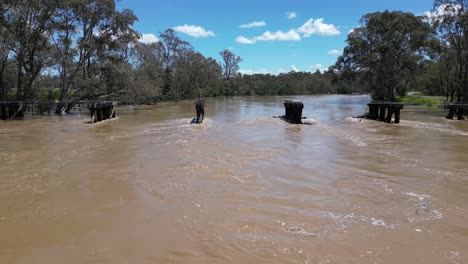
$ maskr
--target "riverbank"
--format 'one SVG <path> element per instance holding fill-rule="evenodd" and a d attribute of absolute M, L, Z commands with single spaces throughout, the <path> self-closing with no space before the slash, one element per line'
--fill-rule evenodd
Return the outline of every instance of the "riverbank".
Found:
<path fill-rule="evenodd" d="M 407 96 L 400 97 L 396 100 L 399 102 L 410 105 L 417 105 L 429 107 L 434 108 L 442 107 L 445 102 L 446 102 L 443 97 L 435 96 L 412 95 L 411 95 L 407 95 Z"/>

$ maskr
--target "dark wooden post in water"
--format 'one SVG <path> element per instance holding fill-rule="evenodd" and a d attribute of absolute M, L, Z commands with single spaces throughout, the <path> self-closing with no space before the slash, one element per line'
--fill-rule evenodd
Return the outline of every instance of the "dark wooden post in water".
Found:
<path fill-rule="evenodd" d="M 449 103 L 451 104 L 446 104 L 444 105 L 444 109 L 448 109 L 450 111 L 449 112 L 446 118 L 449 119 L 453 119 L 456 112 L 457 116 L 457 119 L 460 120 L 465 120 L 465 118 L 463 116 L 466 114 L 464 113 L 468 114 L 468 103 Z"/>
<path fill-rule="evenodd" d="M 368 114 L 364 116 L 368 119 L 375 120 L 383 121 L 387 123 L 391 123 L 393 115 L 394 115 L 394 123 L 397 124 L 400 122 L 400 112 L 403 108 L 403 104 L 399 103 L 389 102 L 374 102 L 368 104 L 369 108 L 369 110 Z"/>
<path fill-rule="evenodd" d="M 191 123 L 196 124 L 201 124 L 203 121 L 205 113 L 204 112 L 205 101 L 203 100 L 199 100 L 195 102 L 196 118 L 193 119 Z"/>
<path fill-rule="evenodd" d="M 297 124 L 302 124 L 302 113 L 304 106 L 302 102 L 295 102 L 288 100 L 287 99 L 284 103 L 285 110 L 285 114 L 282 118 L 286 121 L 290 123 Z"/>
<path fill-rule="evenodd" d="M 3 120 L 11 119 L 20 118 L 24 117 L 24 112 L 26 108 L 26 106 L 24 102 L 20 102 L 17 101 L 13 102 L 0 102 L 0 118 Z"/>
<path fill-rule="evenodd" d="M 116 102 L 94 102 L 89 104 L 89 106 L 91 117 L 91 123 L 94 123 L 109 119 L 115 118 L 116 117 L 115 112 L 115 108 L 117 104 Z"/>

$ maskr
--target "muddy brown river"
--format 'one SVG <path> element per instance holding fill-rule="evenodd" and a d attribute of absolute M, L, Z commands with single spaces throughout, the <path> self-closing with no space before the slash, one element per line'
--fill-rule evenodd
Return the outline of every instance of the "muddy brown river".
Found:
<path fill-rule="evenodd" d="M 419 107 L 405 107 L 399 126 L 348 117 L 364 113 L 368 96 L 329 96 L 301 97 L 242 97 L 207 99 L 205 110 L 207 117 L 202 125 L 188 125 L 195 112 L 193 101 L 119 108 L 117 119 L 90 125 L 86 114 L 61 117 L 39 117 L 26 121 L 0 122 L 0 264 L 31 263 L 260 263 L 468 263 L 468 122 L 445 119 L 446 111 Z M 271 117 L 284 113 L 282 102 L 285 98 L 304 101 L 304 113 L 315 125 L 291 125 Z"/>

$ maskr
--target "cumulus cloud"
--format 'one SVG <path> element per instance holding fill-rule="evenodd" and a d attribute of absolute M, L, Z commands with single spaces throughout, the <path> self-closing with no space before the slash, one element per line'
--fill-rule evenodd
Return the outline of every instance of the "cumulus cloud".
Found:
<path fill-rule="evenodd" d="M 323 18 L 313 20 L 315 19 L 309 19 L 307 22 L 297 29 L 291 29 L 287 32 L 279 31 L 274 32 L 266 31 L 262 35 L 249 38 L 242 36 L 236 37 L 236 42 L 243 44 L 253 44 L 259 41 L 300 41 L 304 37 L 309 37 L 314 34 L 324 36 L 331 36 L 340 34 L 340 31 L 332 24 L 325 24 Z"/>
<path fill-rule="evenodd" d="M 427 11 L 422 14 L 422 16 L 424 16 L 428 22 L 433 23 L 443 19 L 443 17 L 447 15 L 452 16 L 457 15 L 462 9 L 461 5 L 455 4 L 443 4 L 439 6 L 438 7 L 438 8 L 432 11 Z"/>
<path fill-rule="evenodd" d="M 146 44 L 149 44 L 154 43 L 159 41 L 159 38 L 153 34 L 149 33 L 151 34 L 142 34 L 139 40 L 139 42 Z"/>
<path fill-rule="evenodd" d="M 266 22 L 264 21 L 255 21 L 253 22 L 241 25 L 240 24 L 240 28 L 246 28 L 259 27 L 266 26 Z"/>
<path fill-rule="evenodd" d="M 327 54 L 332 55 L 341 55 L 342 52 L 338 50 L 334 49 L 327 52 L 329 53 Z"/>
<path fill-rule="evenodd" d="M 275 40 L 286 41 L 297 41 L 301 40 L 301 38 L 299 34 L 293 29 L 292 29 L 287 32 L 278 31 L 274 32 L 266 31 L 263 35 L 256 37 L 255 38 L 256 41 L 271 41 Z"/>
<path fill-rule="evenodd" d="M 296 12 L 292 11 L 293 12 L 286 12 L 288 19 L 291 19 L 296 18 Z"/>
<path fill-rule="evenodd" d="M 299 41 L 301 40 L 301 36 L 293 29 L 292 29 L 287 32 L 279 31 L 273 32 L 267 31 L 261 35 L 251 38 L 250 39 L 243 36 L 240 36 L 236 38 L 236 42 L 243 44 L 253 44 L 257 42 L 258 41 Z"/>
<path fill-rule="evenodd" d="M 175 31 L 179 32 L 184 33 L 192 37 L 199 38 L 203 38 L 213 36 L 215 36 L 215 33 L 211 31 L 209 31 L 200 26 L 190 25 L 185 24 L 185 25 L 173 27 L 172 29 Z"/>
<path fill-rule="evenodd" d="M 269 70 L 265 69 L 256 70 L 248 69 L 240 69 L 238 72 L 244 75 L 262 74 L 272 74 Z"/>
<path fill-rule="evenodd" d="M 323 22 L 325 20 L 322 18 L 321 18 L 314 20 L 315 19 L 310 19 L 304 24 L 299 28 L 298 27 L 297 32 L 303 34 L 303 37 L 309 37 L 314 34 L 317 35 L 326 36 L 330 36 L 339 35 L 340 31 L 332 24 L 327 24 Z"/>
<path fill-rule="evenodd" d="M 309 69 L 314 71 L 318 70 L 322 73 L 327 71 L 328 69 L 329 68 L 325 67 L 321 64 L 315 64 L 317 65 L 312 65 L 308 66 Z"/>
<path fill-rule="evenodd" d="M 240 36 L 236 38 L 236 42 L 242 44 L 254 44 L 255 42 L 254 40 L 250 39 L 247 38 L 243 36 Z"/>
<path fill-rule="evenodd" d="M 298 72 L 300 71 L 295 65 L 291 65 L 291 71 Z"/>

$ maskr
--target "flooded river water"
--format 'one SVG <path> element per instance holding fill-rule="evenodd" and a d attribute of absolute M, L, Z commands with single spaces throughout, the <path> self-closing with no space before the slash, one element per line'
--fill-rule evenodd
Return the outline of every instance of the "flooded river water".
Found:
<path fill-rule="evenodd" d="M 301 97 L 250 97 L 207 99 L 205 111 L 207 117 L 202 125 L 188 125 L 195 112 L 193 101 L 120 108 L 117 119 L 91 125 L 86 114 L 61 117 L 38 117 L 27 121 L 0 122 L 0 263 L 270 263 L 468 263 L 468 122 L 446 120 L 444 110 L 429 110 L 419 107 L 406 107 L 402 113 L 402 122 L 398 125 L 348 118 L 366 111 L 367 96 L 331 96 Z M 315 125 L 290 125 L 271 116 L 283 114 L 283 99 L 296 99 L 304 102 L 304 113 Z"/>

